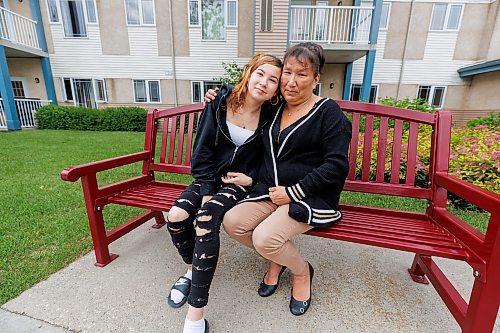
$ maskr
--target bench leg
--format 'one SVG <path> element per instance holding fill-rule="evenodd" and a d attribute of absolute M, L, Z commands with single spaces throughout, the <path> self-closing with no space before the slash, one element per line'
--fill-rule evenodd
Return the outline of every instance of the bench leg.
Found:
<path fill-rule="evenodd" d="M 156 222 L 153 226 L 152 224 L 152 228 L 157 229 L 159 229 L 163 227 L 166 223 L 166 221 L 164 217 L 163 212 L 159 211 L 158 211 L 154 213 L 154 217 Z"/>
<path fill-rule="evenodd" d="M 118 257 L 118 255 L 109 252 L 108 243 L 104 221 L 103 217 L 102 210 L 95 212 L 88 212 L 90 229 L 93 242 L 96 259 L 95 265 L 102 268 Z"/>
<path fill-rule="evenodd" d="M 418 260 L 420 256 L 419 254 L 416 254 L 413 261 L 412 265 L 408 270 L 411 277 L 415 282 L 425 284 L 429 284 L 429 282 L 427 278 L 426 279 L 425 274 L 424 272 L 418 263 Z"/>
<path fill-rule="evenodd" d="M 499 302 L 498 298 L 500 297 L 499 286 L 498 281 L 489 278 L 487 283 L 483 283 L 478 279 L 476 279 L 472 290 L 468 308 L 462 328 L 464 333 L 488 332 L 492 332 L 495 325 L 495 321 L 499 310 Z"/>

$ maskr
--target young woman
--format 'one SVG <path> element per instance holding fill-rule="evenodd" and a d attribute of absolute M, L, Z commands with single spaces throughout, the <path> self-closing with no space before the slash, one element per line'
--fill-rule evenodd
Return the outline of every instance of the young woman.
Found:
<path fill-rule="evenodd" d="M 189 307 L 184 327 L 184 332 L 208 332 L 208 324 L 203 315 L 218 259 L 220 243 L 219 235 L 220 227 L 225 212 L 246 196 L 256 179 L 258 172 L 257 168 L 262 154 L 260 149 L 262 129 L 274 115 L 272 104 L 279 103 L 278 90 L 282 64 L 280 60 L 270 55 L 256 54 L 245 67 L 239 81 L 232 90 L 228 86 L 223 86 L 212 103 L 207 104 L 200 118 L 192 157 L 191 170 L 194 181 L 179 197 L 168 214 L 168 228 L 174 245 L 188 267 L 186 274 L 180 277 L 172 287 L 167 302 L 174 307 L 179 307 L 188 301 Z"/>
<path fill-rule="evenodd" d="M 265 130 L 263 144 L 264 155 L 258 182 L 245 200 L 237 205 L 225 215 L 223 225 L 229 235 L 243 244 L 254 249 L 269 262 L 268 269 L 258 289 L 259 295 L 263 297 L 272 295 L 278 286 L 280 276 L 287 267 L 293 274 L 291 297 L 289 306 L 292 315 L 303 315 L 308 309 L 311 302 L 311 288 L 314 272 L 313 268 L 301 255 L 291 240 L 293 236 L 303 233 L 314 227 L 325 227 L 340 221 L 342 215 L 338 209 L 339 198 L 348 172 L 348 148 L 351 137 L 351 124 L 337 104 L 333 100 L 314 95 L 313 91 L 318 83 L 325 60 L 321 46 L 314 43 L 301 43 L 290 48 L 285 54 L 280 86 L 285 102 Z"/>

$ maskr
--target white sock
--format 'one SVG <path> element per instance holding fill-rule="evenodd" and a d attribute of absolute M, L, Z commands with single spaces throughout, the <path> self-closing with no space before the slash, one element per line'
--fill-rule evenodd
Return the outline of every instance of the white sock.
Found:
<path fill-rule="evenodd" d="M 183 332 L 184 333 L 204 333 L 205 329 L 205 322 L 204 318 L 200 319 L 201 320 L 194 321 L 188 320 L 186 317 L 184 325 Z"/>
<path fill-rule="evenodd" d="M 180 291 L 173 289 L 172 291 L 171 289 L 170 297 L 173 302 L 177 304 L 177 303 L 181 302 L 184 297 L 184 296 Z M 192 270 L 190 269 L 188 269 L 186 273 L 183 276 L 191 280 L 192 276 Z"/>

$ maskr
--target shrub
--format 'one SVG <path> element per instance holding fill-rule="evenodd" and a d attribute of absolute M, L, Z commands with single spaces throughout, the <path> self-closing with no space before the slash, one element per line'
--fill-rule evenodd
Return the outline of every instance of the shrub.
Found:
<path fill-rule="evenodd" d="M 488 117 L 474 119 L 467 122 L 467 127 L 472 128 L 477 127 L 475 126 L 485 125 L 491 127 L 495 127 L 500 128 L 500 112 L 495 112 L 497 113 L 490 113 Z"/>
<path fill-rule="evenodd" d="M 430 104 L 425 100 L 420 98 L 411 99 L 407 98 L 400 100 L 390 97 L 383 98 L 379 98 L 378 103 L 384 105 L 402 108 L 420 111 L 431 113 L 435 112 L 435 107 Z"/>
<path fill-rule="evenodd" d="M 243 67 L 239 65 L 235 62 L 233 61 L 232 63 L 228 63 L 222 62 L 222 65 L 225 71 L 225 72 L 222 77 L 213 78 L 213 80 L 217 81 L 223 84 L 229 84 L 233 86 L 237 83 L 242 73 L 243 69 Z"/>
<path fill-rule="evenodd" d="M 112 107 L 101 109 L 96 109 L 80 107 L 51 105 L 47 105 L 40 108 L 35 115 L 37 123 L 37 128 L 42 129 L 83 130 L 96 131 L 145 131 L 147 110 L 137 107 Z"/>

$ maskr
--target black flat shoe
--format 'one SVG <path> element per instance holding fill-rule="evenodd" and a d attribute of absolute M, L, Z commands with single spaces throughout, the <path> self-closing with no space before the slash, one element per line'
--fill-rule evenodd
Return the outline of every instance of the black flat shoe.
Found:
<path fill-rule="evenodd" d="M 314 270 L 310 263 L 308 262 L 310 278 L 310 296 L 308 300 L 304 301 L 299 301 L 293 298 L 293 288 L 292 290 L 290 302 L 290 310 L 293 315 L 298 316 L 305 314 L 310 306 L 311 302 L 312 290 L 312 282 L 314 274 Z"/>
<path fill-rule="evenodd" d="M 264 281 L 267 271 L 265 274 L 259 286 L 258 291 L 259 296 L 263 297 L 267 297 L 272 295 L 275 292 L 279 285 L 280 278 L 283 273 L 286 269 L 286 266 L 283 266 L 280 271 L 279 275 L 278 276 L 278 280 L 277 284 L 273 285 L 267 285 Z"/>

